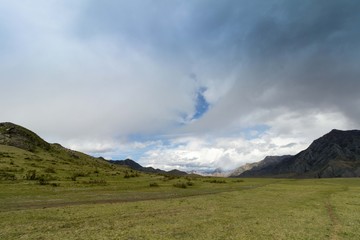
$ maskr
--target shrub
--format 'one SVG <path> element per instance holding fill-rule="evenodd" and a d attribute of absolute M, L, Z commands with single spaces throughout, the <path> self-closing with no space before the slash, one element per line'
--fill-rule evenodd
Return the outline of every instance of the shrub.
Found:
<path fill-rule="evenodd" d="M 183 182 L 178 182 L 172 185 L 175 187 L 180 188 L 187 188 L 187 184 Z"/>
<path fill-rule="evenodd" d="M 226 183 L 226 181 L 224 180 L 216 179 L 212 179 L 210 180 L 206 180 L 203 182 L 216 183 Z"/>
<path fill-rule="evenodd" d="M 48 179 L 43 175 L 42 174 L 39 178 L 38 176 L 38 181 L 40 185 L 48 185 L 49 183 Z"/>
<path fill-rule="evenodd" d="M 15 175 L 15 174 L 4 172 L 0 172 L 0 180 L 9 180 L 13 181 L 17 179 Z"/>
<path fill-rule="evenodd" d="M 140 176 L 138 172 L 135 172 L 131 170 L 130 172 L 126 171 L 125 172 L 124 178 L 126 178 L 139 177 Z"/>
<path fill-rule="evenodd" d="M 158 183 L 154 182 L 152 183 L 150 183 L 149 186 L 152 187 L 159 187 Z"/>
<path fill-rule="evenodd" d="M 179 176 L 169 175 L 163 175 L 164 178 L 163 181 L 169 181 L 175 179 L 179 179 L 180 177 Z"/>
<path fill-rule="evenodd" d="M 70 177 L 72 181 L 76 181 L 77 179 L 77 177 L 83 177 L 87 176 L 87 174 L 83 172 L 75 172 L 70 176 L 72 177 Z"/>
<path fill-rule="evenodd" d="M 55 169 L 53 167 L 49 167 L 45 169 L 44 172 L 49 173 L 56 173 Z"/>
<path fill-rule="evenodd" d="M 188 186 L 193 186 L 195 184 L 193 182 L 189 181 L 186 183 Z"/>
<path fill-rule="evenodd" d="M 244 182 L 244 180 L 240 179 L 236 180 L 232 181 L 234 182 Z"/>
<path fill-rule="evenodd" d="M 71 178 L 72 181 L 76 181 L 78 176 L 79 175 L 73 174 L 72 174 L 70 178 Z"/>
<path fill-rule="evenodd" d="M 55 180 L 55 177 L 54 179 L 51 175 L 47 174 L 44 174 L 46 175 L 41 175 L 38 177 L 37 178 L 38 181 L 40 185 L 47 185 L 51 183 L 48 181 Z"/>
<path fill-rule="evenodd" d="M 37 178 L 36 174 L 36 170 L 28 170 L 25 175 L 25 179 L 28 180 L 36 180 Z"/>

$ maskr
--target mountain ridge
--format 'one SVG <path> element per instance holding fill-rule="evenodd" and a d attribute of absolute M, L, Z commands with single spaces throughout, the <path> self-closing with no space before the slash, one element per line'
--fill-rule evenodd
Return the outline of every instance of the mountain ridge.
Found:
<path fill-rule="evenodd" d="M 248 170 L 237 176 L 241 177 L 289 177 L 312 178 L 341 177 L 360 177 L 360 130 L 349 130 L 345 131 L 336 129 L 333 130 L 321 137 L 313 141 L 308 148 L 293 156 L 286 157 L 279 162 L 262 167 Z"/>

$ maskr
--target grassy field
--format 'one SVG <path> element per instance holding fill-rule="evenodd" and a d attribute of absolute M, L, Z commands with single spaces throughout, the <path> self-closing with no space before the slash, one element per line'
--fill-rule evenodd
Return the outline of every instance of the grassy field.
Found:
<path fill-rule="evenodd" d="M 193 176 L 183 177 L 144 174 L 119 166 L 111 165 L 102 159 L 98 159 L 53 145 L 49 151 L 39 150 L 31 152 L 12 147 L 0 145 L 0 239 L 166 239 L 360 239 L 360 179 L 237 179 L 209 178 Z"/>
<path fill-rule="evenodd" d="M 90 184 L 81 181 L 63 181 L 57 188 L 49 185 L 43 186 L 31 181 L 2 181 L 0 185 L 0 239 L 360 239 L 360 179 L 326 179 L 304 180 L 268 179 L 224 179 L 200 178 L 188 179 L 182 178 L 168 179 L 164 176 L 142 175 L 132 178 L 108 179 L 106 184 Z M 175 183 L 192 181 L 192 185 L 185 188 L 174 187 Z M 158 187 L 150 187 L 150 183 L 157 183 Z"/>

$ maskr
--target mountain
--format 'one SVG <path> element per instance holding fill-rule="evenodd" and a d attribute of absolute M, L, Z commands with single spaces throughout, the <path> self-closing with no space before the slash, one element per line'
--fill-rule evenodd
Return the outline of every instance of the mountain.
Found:
<path fill-rule="evenodd" d="M 246 164 L 235 169 L 230 175 L 230 177 L 234 177 L 238 176 L 244 172 L 246 171 L 253 170 L 258 170 L 274 164 L 276 164 L 280 162 L 284 159 L 292 156 L 290 155 L 285 155 L 283 156 L 267 156 L 262 160 L 258 162 L 250 163 L 246 163 Z"/>
<path fill-rule="evenodd" d="M 176 176 L 183 176 L 187 175 L 187 173 L 176 169 L 169 171 L 165 171 L 160 169 L 156 169 L 152 167 L 144 167 L 139 164 L 133 160 L 129 159 L 125 159 L 127 160 L 110 160 L 109 162 L 116 165 L 126 166 L 134 170 L 140 171 L 142 172 L 149 173 L 164 174 Z"/>
<path fill-rule="evenodd" d="M 314 141 L 308 148 L 293 156 L 285 157 L 278 162 L 276 162 L 263 166 L 255 167 L 240 174 L 239 177 L 288 177 L 311 178 L 351 177 L 360 177 L 360 130 L 355 130 L 343 131 L 335 129 L 322 137 Z"/>

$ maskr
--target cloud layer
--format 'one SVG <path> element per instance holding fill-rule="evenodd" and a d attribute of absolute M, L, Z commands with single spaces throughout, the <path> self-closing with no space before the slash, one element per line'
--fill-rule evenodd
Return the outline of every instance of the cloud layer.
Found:
<path fill-rule="evenodd" d="M 360 127 L 359 62 L 360 54 L 359 3 L 351 0 L 289 1 L 282 0 L 258 1 L 233 0 L 217 1 L 108 1 L 102 2 L 91 0 L 72 1 L 40 0 L 16 2 L 0 1 L 0 80 L 2 92 L 0 96 L 1 121 L 12 121 L 32 129 L 50 141 L 57 141 L 69 147 L 110 158 L 132 157 L 143 164 L 166 168 L 194 169 L 231 168 L 245 162 L 257 161 L 269 154 L 295 153 L 307 146 L 310 142 L 333 128 L 349 129 Z"/>

